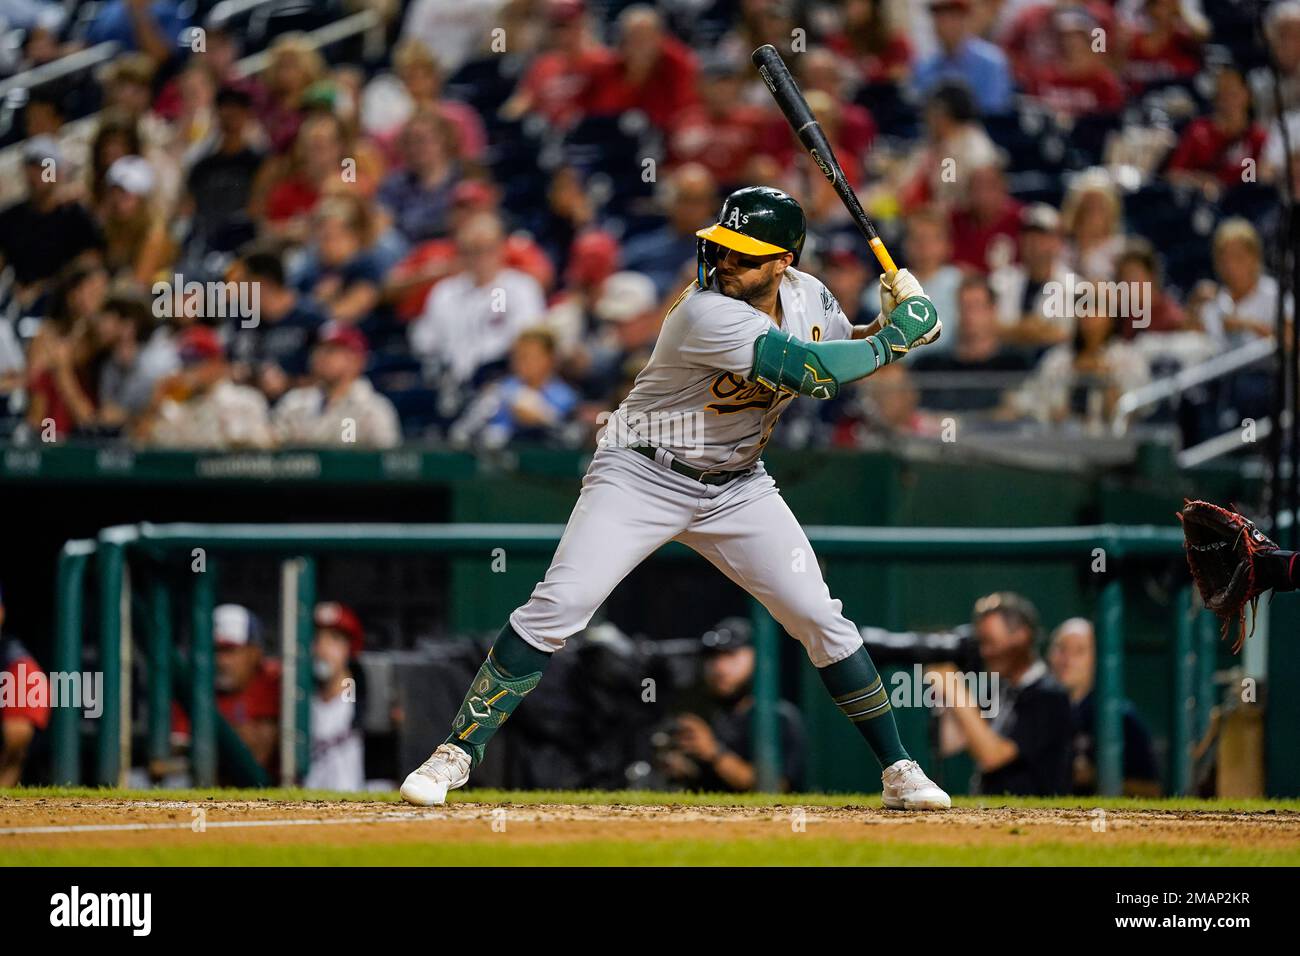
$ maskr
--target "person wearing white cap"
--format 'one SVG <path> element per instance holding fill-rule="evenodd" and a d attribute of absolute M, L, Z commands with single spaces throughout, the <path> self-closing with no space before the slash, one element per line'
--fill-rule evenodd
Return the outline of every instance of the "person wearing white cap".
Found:
<path fill-rule="evenodd" d="M 103 217 L 106 240 L 106 263 L 113 272 L 126 271 L 139 283 L 149 285 L 172 260 L 176 249 L 169 237 L 165 220 L 157 214 L 152 202 L 157 180 L 154 169 L 149 161 L 138 155 L 128 155 L 115 160 L 107 171 L 105 179 L 108 190 Z"/>
<path fill-rule="evenodd" d="M 213 610 L 213 638 L 215 646 L 215 687 L 218 713 L 233 727 L 258 763 L 270 770 L 277 752 L 279 730 L 281 669 L 278 661 L 264 657 L 262 629 L 259 620 L 248 608 L 235 604 L 220 604 Z M 186 713 L 177 711 L 174 718 L 173 735 L 183 740 L 188 740 L 190 722 Z"/>
<path fill-rule="evenodd" d="M 639 272 L 625 271 L 611 275 L 603 284 L 594 309 L 600 325 L 587 376 L 588 394 L 594 397 L 607 398 L 623 378 L 630 366 L 639 369 L 649 357 L 657 338 L 662 319 L 657 288 L 651 278 Z"/>

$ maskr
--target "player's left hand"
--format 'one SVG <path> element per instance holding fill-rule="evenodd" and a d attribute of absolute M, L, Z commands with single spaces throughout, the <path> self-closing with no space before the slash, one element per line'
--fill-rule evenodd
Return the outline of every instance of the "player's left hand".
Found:
<path fill-rule="evenodd" d="M 900 269 L 895 271 L 883 273 L 880 277 L 881 315 L 887 317 L 892 313 L 899 303 L 914 296 L 924 296 L 924 291 L 920 283 L 908 269 Z"/>
<path fill-rule="evenodd" d="M 717 739 L 709 725 L 699 716 L 692 714 L 684 714 L 677 719 L 676 742 L 686 754 L 706 763 L 712 762 L 716 757 L 720 749 Z"/>

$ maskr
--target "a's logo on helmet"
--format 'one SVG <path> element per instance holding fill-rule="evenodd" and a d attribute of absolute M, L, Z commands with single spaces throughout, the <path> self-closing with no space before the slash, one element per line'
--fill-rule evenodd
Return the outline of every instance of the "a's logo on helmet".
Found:
<path fill-rule="evenodd" d="M 739 208 L 733 207 L 724 224 L 729 228 L 738 229 L 742 224 L 746 224 L 749 220 L 749 215 L 740 213 Z"/>

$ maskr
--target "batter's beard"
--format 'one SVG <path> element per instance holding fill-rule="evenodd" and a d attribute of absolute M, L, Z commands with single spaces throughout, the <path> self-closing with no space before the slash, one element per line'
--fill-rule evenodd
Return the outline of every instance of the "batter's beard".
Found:
<path fill-rule="evenodd" d="M 774 277 L 767 282 L 760 285 L 748 288 L 742 287 L 737 293 L 732 293 L 723 289 L 721 276 L 717 280 L 718 290 L 729 297 L 737 299 L 753 306 L 757 302 L 762 300 L 769 296 L 777 279 Z"/>

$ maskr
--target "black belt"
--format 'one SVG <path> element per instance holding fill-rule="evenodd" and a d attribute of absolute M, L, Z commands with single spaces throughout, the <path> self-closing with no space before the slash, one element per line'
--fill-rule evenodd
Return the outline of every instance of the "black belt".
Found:
<path fill-rule="evenodd" d="M 749 473 L 752 469 L 738 471 L 699 470 L 688 465 L 673 457 L 668 464 L 669 469 L 706 485 L 724 485 L 737 478 Z M 658 463 L 656 456 L 657 448 L 653 446 L 642 445 L 640 446 L 628 446 L 633 450 Z"/>

